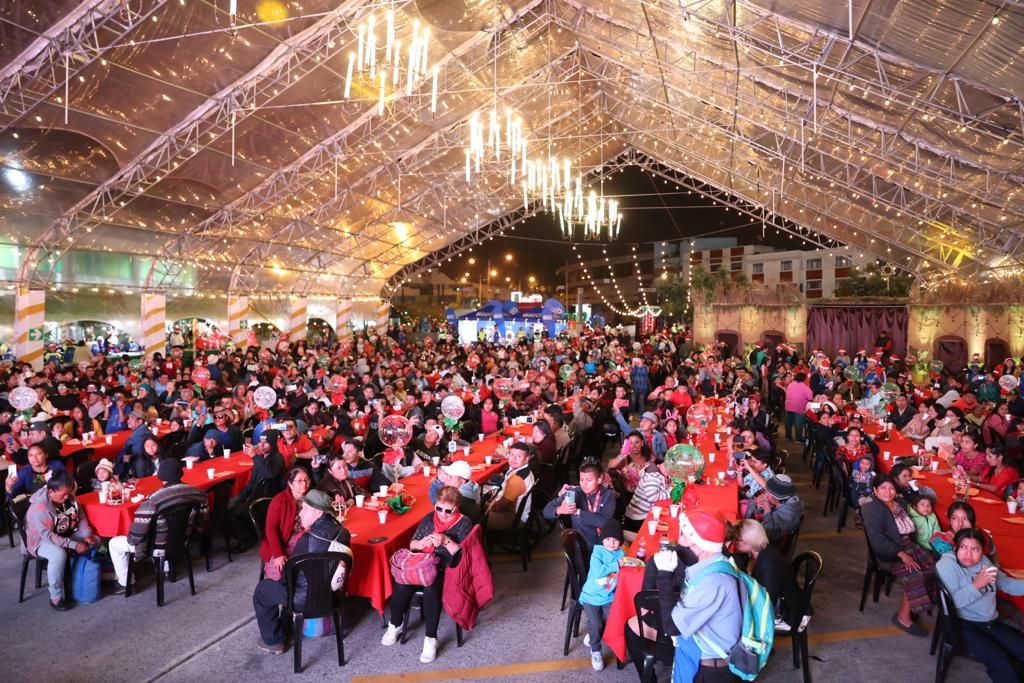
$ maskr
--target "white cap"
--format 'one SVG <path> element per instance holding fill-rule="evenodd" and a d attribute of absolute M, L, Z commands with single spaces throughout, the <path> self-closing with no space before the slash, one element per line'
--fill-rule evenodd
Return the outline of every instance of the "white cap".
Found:
<path fill-rule="evenodd" d="M 459 477 L 467 481 L 472 479 L 472 471 L 469 463 L 463 460 L 456 461 L 450 465 L 441 467 L 441 468 L 447 475 L 452 476 Z"/>

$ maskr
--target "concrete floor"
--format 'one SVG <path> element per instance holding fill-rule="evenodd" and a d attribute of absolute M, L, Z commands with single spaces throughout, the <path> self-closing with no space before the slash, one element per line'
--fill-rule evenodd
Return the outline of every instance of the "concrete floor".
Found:
<path fill-rule="evenodd" d="M 148 681 L 185 682 L 211 679 L 230 681 L 292 676 L 291 650 L 284 656 L 265 655 L 254 646 L 257 633 L 250 602 L 259 564 L 254 550 L 229 563 L 223 554 L 215 558 L 215 570 L 207 574 L 201 560 L 196 562 L 197 596 L 189 596 L 186 581 L 167 586 L 166 607 L 156 608 L 152 578 L 141 578 L 141 592 L 131 598 L 108 596 L 93 605 L 81 605 L 62 615 L 48 608 L 45 589 L 28 588 L 26 602 L 17 604 L 20 548 L 10 549 L 4 538 L 0 554 L 0 618 L 6 635 L 0 660 L 0 680 L 10 683 L 21 681 Z M 304 640 L 304 678 L 364 682 L 393 680 L 570 681 L 636 681 L 633 667 L 618 671 L 607 655 L 608 669 L 592 672 L 582 638 L 574 642 L 569 658 L 561 656 L 565 615 L 558 610 L 565 567 L 554 534 L 549 536 L 526 574 L 515 559 L 499 557 L 494 559 L 495 598 L 462 648 L 456 648 L 453 622 L 442 616 L 439 657 L 431 666 L 418 663 L 423 629 L 415 619 L 409 643 L 386 648 L 379 645 L 381 619 L 361 600 L 348 605 L 347 665 L 338 668 L 333 638 Z M 934 677 L 935 658 L 928 655 L 929 640 L 907 636 L 890 625 L 900 589 L 859 613 L 857 606 L 865 559 L 864 535 L 851 527 L 837 536 L 834 516 L 821 517 L 823 491 L 815 491 L 795 446 L 789 468 L 809 508 L 798 551 L 816 550 L 825 560 L 814 598 L 815 616 L 811 626 L 811 673 L 820 680 L 840 676 L 848 683 L 927 681 Z M 784 637 L 760 680 L 771 683 L 802 681 L 802 672 L 793 668 L 789 639 Z M 948 680 L 986 680 L 984 669 L 977 664 L 958 657 Z M 669 678 L 667 670 L 659 672 L 661 681 Z"/>

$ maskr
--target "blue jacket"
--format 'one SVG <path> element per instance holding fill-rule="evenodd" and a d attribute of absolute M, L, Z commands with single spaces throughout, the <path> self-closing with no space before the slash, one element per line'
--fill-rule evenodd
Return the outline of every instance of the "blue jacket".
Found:
<path fill-rule="evenodd" d="M 646 366 L 641 365 L 632 367 L 630 373 L 630 382 L 632 390 L 646 395 L 650 390 L 649 371 Z"/>
<path fill-rule="evenodd" d="M 17 475 L 17 480 L 13 485 L 11 491 L 6 494 L 8 501 L 22 494 L 31 495 L 44 485 L 36 484 L 33 480 L 33 472 L 30 465 L 26 465 L 18 470 Z M 47 462 L 48 468 L 54 473 L 65 470 L 63 463 L 58 460 L 51 460 Z"/>
<path fill-rule="evenodd" d="M 143 445 L 146 438 L 152 435 L 147 425 L 142 424 L 133 431 L 122 448 L 114 464 L 115 474 L 121 479 L 127 478 L 130 464 L 135 457 L 143 452 Z M 130 456 L 129 462 L 124 461 L 125 454 Z"/>
<path fill-rule="evenodd" d="M 580 600 L 582 604 L 597 606 L 610 605 L 614 597 L 614 592 L 617 584 L 617 574 L 620 570 L 619 561 L 626 555 L 621 547 L 613 552 L 600 544 L 595 545 L 591 556 L 589 572 L 585 583 L 581 591 Z M 607 585 L 603 586 L 598 585 L 598 580 L 605 578 L 612 574 L 616 575 Z"/>
<path fill-rule="evenodd" d="M 667 443 L 663 434 L 659 430 L 654 430 L 650 443 L 655 459 L 661 459 L 667 450 Z M 616 421 L 624 437 L 634 432 L 638 432 L 638 430 L 627 423 L 621 412 L 615 415 Z"/>

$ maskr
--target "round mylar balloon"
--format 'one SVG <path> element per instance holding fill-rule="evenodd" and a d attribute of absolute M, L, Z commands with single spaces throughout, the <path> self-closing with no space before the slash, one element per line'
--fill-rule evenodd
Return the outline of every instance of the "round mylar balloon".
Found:
<path fill-rule="evenodd" d="M 29 387 L 19 386 L 10 391 L 8 397 L 8 401 L 18 412 L 30 410 L 37 404 L 38 400 L 37 392 Z"/>
<path fill-rule="evenodd" d="M 145 365 L 144 360 L 140 357 L 133 357 L 129 362 L 129 368 L 134 372 L 138 372 L 142 370 Z"/>
<path fill-rule="evenodd" d="M 687 424 L 691 431 L 703 434 L 707 429 L 713 418 L 713 411 L 710 407 L 703 403 L 698 403 L 693 405 L 687 410 L 686 417 Z"/>
<path fill-rule="evenodd" d="M 705 461 L 702 452 L 696 447 L 689 444 L 680 443 L 669 448 L 665 455 L 664 462 L 667 471 L 671 479 L 685 481 L 691 476 L 700 479 L 704 471 Z"/>
<path fill-rule="evenodd" d="M 572 365 L 568 364 L 563 364 L 559 369 L 559 375 L 560 379 L 564 382 L 568 381 L 570 377 L 572 377 L 574 373 L 574 369 Z"/>
<path fill-rule="evenodd" d="M 844 375 L 846 379 L 852 382 L 857 382 L 861 381 L 863 377 L 860 369 L 856 366 L 851 365 L 847 367 L 844 371 Z"/>
<path fill-rule="evenodd" d="M 941 373 L 944 367 L 944 363 L 940 360 L 936 359 L 931 362 L 929 366 L 932 373 L 936 373 L 937 374 Z"/>
<path fill-rule="evenodd" d="M 1003 374 L 1000 378 L 998 383 L 1001 389 L 1008 391 L 1015 389 L 1018 385 L 1018 379 L 1012 375 L 1007 375 Z"/>
<path fill-rule="evenodd" d="M 897 384 L 891 382 L 887 382 L 880 385 L 883 392 L 894 395 L 900 392 L 899 387 Z"/>
<path fill-rule="evenodd" d="M 399 415 L 389 415 L 380 420 L 378 431 L 382 443 L 390 448 L 401 448 L 411 441 L 413 433 L 412 424 L 406 417 Z"/>
<path fill-rule="evenodd" d="M 215 365 L 219 360 L 219 355 L 215 354 L 211 354 L 207 356 L 206 361 L 207 365 Z"/>
<path fill-rule="evenodd" d="M 481 361 L 480 357 L 477 353 L 473 353 L 468 357 L 467 362 L 467 366 L 472 369 L 474 369 L 478 367 Z"/>
<path fill-rule="evenodd" d="M 460 419 L 465 414 L 465 406 L 463 400 L 459 396 L 453 395 L 449 395 L 441 402 L 441 411 L 444 417 L 454 420 Z"/>
<path fill-rule="evenodd" d="M 336 391 L 346 386 L 346 382 L 344 378 L 340 375 L 335 374 L 329 379 L 327 384 L 327 388 L 332 391 Z"/>
<path fill-rule="evenodd" d="M 194 383 L 203 388 L 205 388 L 211 377 L 210 372 L 206 367 L 198 367 L 192 373 L 192 379 Z"/>
<path fill-rule="evenodd" d="M 319 367 L 327 367 L 330 363 L 330 359 L 329 355 L 325 354 L 321 354 L 317 359 L 317 363 Z"/>
<path fill-rule="evenodd" d="M 271 350 L 267 348 L 264 348 L 259 351 L 258 356 L 260 360 L 264 362 L 268 362 L 272 358 L 272 354 Z"/>
<path fill-rule="evenodd" d="M 265 409 L 269 409 L 277 403 L 277 395 L 273 388 L 264 385 L 256 388 L 253 394 L 253 400 L 258 406 Z"/>
<path fill-rule="evenodd" d="M 503 377 L 495 379 L 492 385 L 494 395 L 500 400 L 507 400 L 514 394 L 514 383 L 512 379 Z"/>

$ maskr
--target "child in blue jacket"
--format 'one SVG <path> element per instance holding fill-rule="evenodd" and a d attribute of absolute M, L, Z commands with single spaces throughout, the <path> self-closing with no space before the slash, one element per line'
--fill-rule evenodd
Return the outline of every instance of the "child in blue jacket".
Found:
<path fill-rule="evenodd" d="M 586 615 L 588 624 L 588 634 L 593 669 L 600 672 L 604 667 L 601 645 L 604 627 L 614 596 L 618 573 L 625 555 L 621 547 L 623 536 L 619 522 L 613 519 L 605 523 L 600 530 L 601 545 L 595 545 L 591 556 L 588 576 L 580 594 L 580 602 Z"/>

